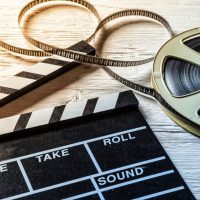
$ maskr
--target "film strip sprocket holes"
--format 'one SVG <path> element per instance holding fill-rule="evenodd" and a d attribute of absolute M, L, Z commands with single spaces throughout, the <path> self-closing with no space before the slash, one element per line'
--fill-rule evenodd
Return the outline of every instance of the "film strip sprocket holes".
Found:
<path fill-rule="evenodd" d="M 26 40 L 43 51 L 32 50 L 19 48 L 1 41 L 0 42 L 0 46 L 10 51 L 20 54 L 31 56 L 36 56 L 40 57 L 42 56 L 46 56 L 50 54 L 56 54 L 56 55 L 72 59 L 78 62 L 89 64 L 96 64 L 106 66 L 113 66 L 124 67 L 141 65 L 152 61 L 153 59 L 152 57 L 147 59 L 142 60 L 128 61 L 124 61 L 109 59 L 102 58 L 94 56 L 82 54 L 79 50 L 66 49 L 62 49 L 31 38 L 24 30 L 22 26 L 22 22 L 27 12 L 37 5 L 42 4 L 49 2 L 56 2 L 60 0 L 33 0 L 25 6 L 20 12 L 18 16 L 18 23 L 21 30 Z M 99 23 L 96 29 L 92 35 L 84 41 L 90 42 L 95 36 L 98 31 L 103 28 L 105 24 L 118 18 L 129 16 L 140 16 L 148 18 L 151 20 L 155 21 L 165 27 L 169 33 L 171 37 L 174 35 L 171 27 L 167 20 L 161 16 L 153 12 L 147 10 L 137 9 L 129 9 L 117 12 L 107 17 L 100 22 L 100 18 L 98 13 L 94 6 L 87 1 L 83 0 L 62 0 L 62 2 L 71 2 L 82 6 L 91 12 L 95 16 Z"/>
<path fill-rule="evenodd" d="M 79 63 L 60 57 L 54 55 L 48 58 L 43 61 L 36 64 L 35 65 L 25 69 L 25 70 L 18 73 L 14 76 L 10 77 L 10 78 L 0 82 L 0 106 L 2 106 L 11 101 L 37 87 L 70 70 L 78 65 L 79 65 Z M 94 55 L 95 53 L 95 49 L 86 42 L 82 41 L 70 47 L 70 49 L 81 51 L 87 54 Z"/>
<path fill-rule="evenodd" d="M 127 61 L 108 59 L 103 58 L 89 55 L 83 55 L 82 53 L 75 51 L 67 49 L 67 50 L 53 46 L 37 40 L 31 37 L 23 31 L 23 28 L 21 28 L 21 24 L 22 20 L 27 12 L 37 5 L 49 2 L 55 2 L 58 0 L 34 0 L 26 5 L 21 11 L 19 14 L 18 21 L 19 25 L 26 40 L 43 51 L 39 52 L 38 50 L 39 56 L 41 52 L 45 52 L 72 59 L 76 60 L 78 62 L 89 64 L 95 64 L 105 66 L 123 67 L 136 66 L 151 62 L 154 58 L 150 58 L 142 60 L 131 61 Z M 140 16 L 149 18 L 151 20 L 155 21 L 165 27 L 166 29 L 169 33 L 171 37 L 174 35 L 171 27 L 169 23 L 161 16 L 153 12 L 147 10 L 137 9 L 129 9 L 121 11 L 120 11 L 110 15 L 101 21 L 97 27 L 95 31 L 86 41 L 90 42 L 93 38 L 94 39 L 99 30 L 101 30 L 104 26 L 106 24 L 109 22 L 122 17 L 131 16 Z M 77 4 L 81 5 L 88 9 L 99 19 L 98 13 L 97 12 L 92 5 L 88 5 L 88 2 L 83 0 L 63 0 L 66 1 L 73 2 Z M 28 49 L 28 51 L 23 53 L 31 54 Z"/>
<path fill-rule="evenodd" d="M 116 93 L 102 96 L 98 98 L 91 99 L 78 102 L 70 102 L 69 104 L 65 105 L 58 106 L 54 108 L 50 108 L 44 109 L 30 113 L 27 113 L 6 118 L 0 119 L 0 135 L 2 135 L 16 131 L 21 131 L 27 129 L 33 128 L 50 124 L 71 119 L 79 117 L 107 111 L 123 107 L 134 106 L 138 107 L 138 101 L 134 97 L 133 91 L 126 91 L 124 92 Z"/>

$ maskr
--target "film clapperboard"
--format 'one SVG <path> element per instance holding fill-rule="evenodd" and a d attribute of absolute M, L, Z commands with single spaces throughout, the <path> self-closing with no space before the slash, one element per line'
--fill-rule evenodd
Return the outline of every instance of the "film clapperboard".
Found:
<path fill-rule="evenodd" d="M 12 117 L 0 120 L 1 133 L 6 135 L 1 137 L 0 153 L 0 199 L 67 199 L 72 200 L 76 199 L 93 200 L 143 200 L 147 199 L 172 200 L 193 200 L 195 199 L 188 188 L 141 114 L 138 108 L 138 102 L 132 91 L 127 91 L 119 93 L 113 94 L 89 100 L 71 103 L 53 108 L 41 110 L 35 112 Z"/>
<path fill-rule="evenodd" d="M 70 102 L 69 104 L 6 118 L 0 120 L 0 199 L 20 199 L 24 200 L 39 199 L 62 199 L 73 200 L 77 199 L 90 200 L 144 200 L 148 199 L 171 200 L 195 200 L 194 197 L 143 117 L 138 108 L 138 102 L 132 91 L 127 91 L 78 102 Z M 51 58 L 43 62 L 38 64 L 28 71 L 24 71 L 13 77 L 0 87 L 1 98 L 0 105 L 3 105 L 36 87 L 61 74 L 76 66 L 78 63 L 68 63 Z M 72 47 L 87 53 L 95 53 L 93 49 L 83 42 Z M 14 85 L 13 82 L 19 82 L 18 86 Z M 20 88 L 11 88 L 20 86 Z"/>

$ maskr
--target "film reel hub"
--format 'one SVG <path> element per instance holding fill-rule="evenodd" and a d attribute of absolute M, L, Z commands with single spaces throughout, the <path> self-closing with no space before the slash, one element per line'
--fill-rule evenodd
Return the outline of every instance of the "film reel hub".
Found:
<path fill-rule="evenodd" d="M 200 108 L 197 112 L 197 114 L 200 118 Z"/>

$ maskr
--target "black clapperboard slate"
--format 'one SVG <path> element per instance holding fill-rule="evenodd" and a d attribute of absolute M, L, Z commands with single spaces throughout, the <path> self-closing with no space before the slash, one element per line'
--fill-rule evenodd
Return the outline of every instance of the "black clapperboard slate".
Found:
<path fill-rule="evenodd" d="M 0 120 L 1 133 L 0 142 L 0 199 L 22 199 L 35 200 L 62 199 L 73 200 L 77 199 L 88 200 L 144 200 L 148 199 L 165 200 L 194 200 L 195 198 L 190 191 L 175 167 L 138 109 L 138 102 L 132 91 L 127 91 L 119 93 L 113 94 L 89 100 L 71 103 L 65 105 L 16 116 Z"/>

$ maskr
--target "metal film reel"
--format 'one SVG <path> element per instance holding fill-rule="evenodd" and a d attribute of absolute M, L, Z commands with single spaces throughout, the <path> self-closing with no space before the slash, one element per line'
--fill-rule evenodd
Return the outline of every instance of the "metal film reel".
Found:
<path fill-rule="evenodd" d="M 181 115 L 177 115 L 165 108 L 166 113 L 178 124 L 187 130 L 199 136 L 200 136 L 200 36 L 200 27 L 183 33 L 175 37 L 169 41 L 161 48 L 156 57 L 154 62 L 152 82 L 154 88 L 165 100 L 173 109 L 177 111 Z"/>

